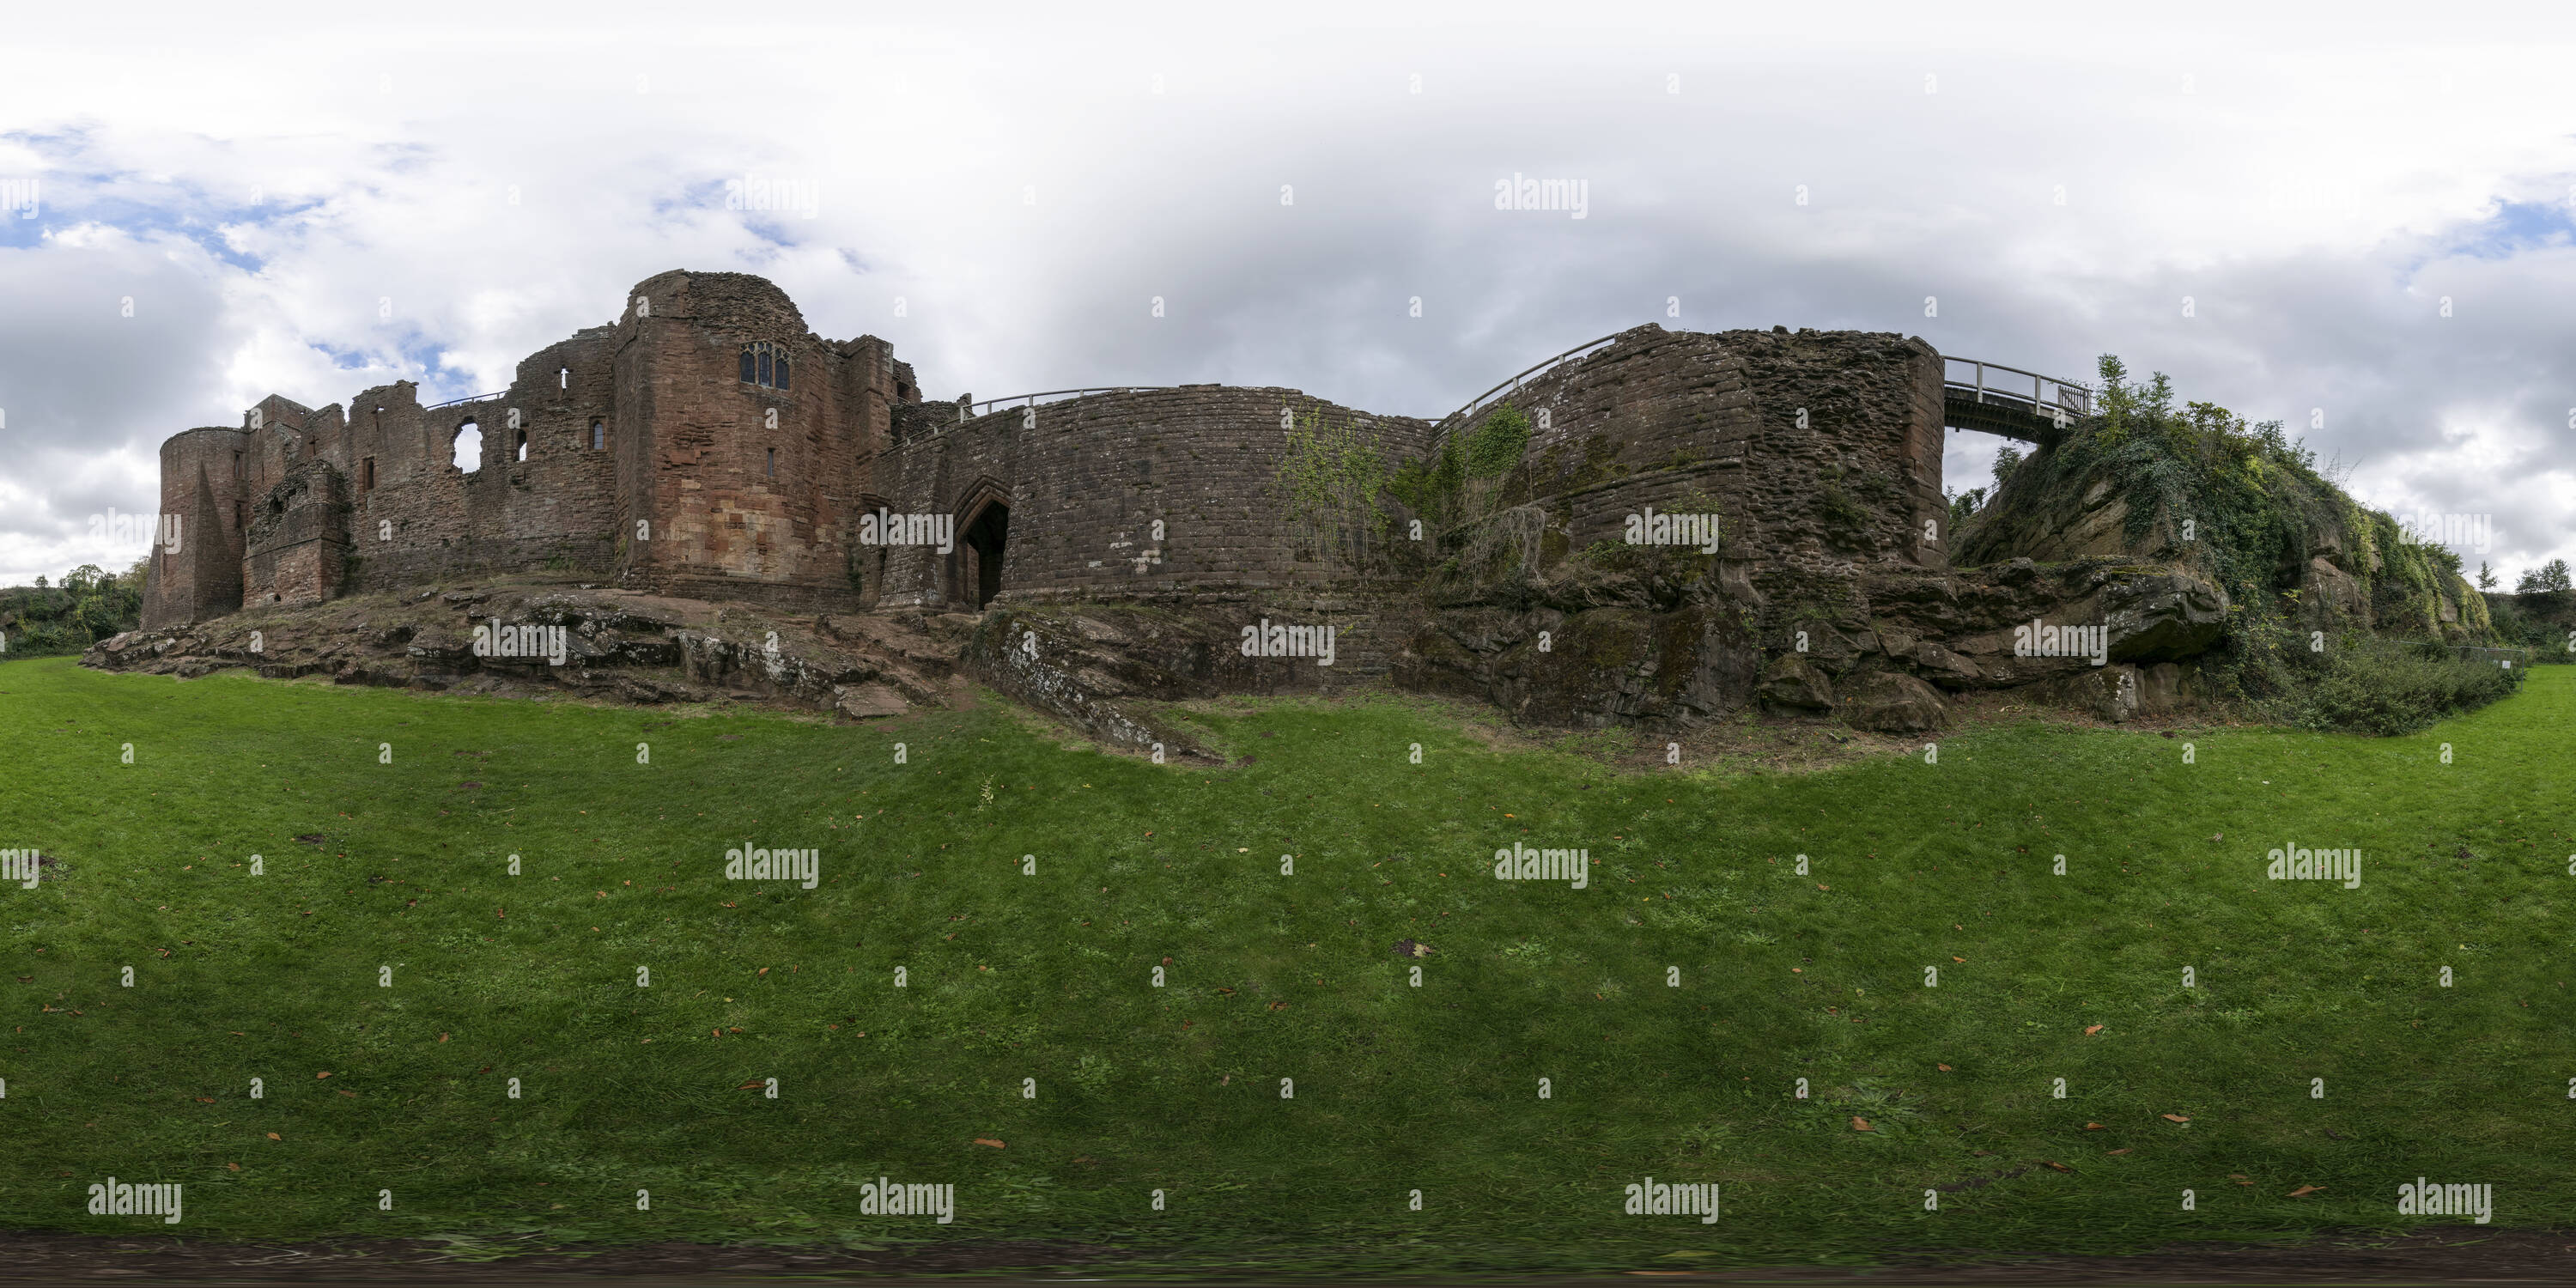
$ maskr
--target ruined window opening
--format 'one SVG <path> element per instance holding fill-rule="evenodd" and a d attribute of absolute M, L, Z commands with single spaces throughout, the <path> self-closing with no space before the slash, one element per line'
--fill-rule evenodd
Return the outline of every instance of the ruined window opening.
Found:
<path fill-rule="evenodd" d="M 244 453 L 240 452 L 232 453 L 233 476 L 238 480 L 243 478 L 245 473 L 244 458 Z"/>
<path fill-rule="evenodd" d="M 767 476 L 774 479 L 777 475 L 776 448 L 770 448 L 767 452 Z"/>
<path fill-rule="evenodd" d="M 605 446 L 605 430 L 603 421 L 594 418 L 590 430 L 590 446 L 592 450 L 603 450 Z"/>
<path fill-rule="evenodd" d="M 559 369 L 559 388 L 564 389 L 568 389 L 568 378 L 569 374 L 568 367 L 563 367 Z"/>
<path fill-rule="evenodd" d="M 375 458 L 368 457 L 361 460 L 361 492 L 372 491 L 376 485 Z"/>
<path fill-rule="evenodd" d="M 739 379 L 744 383 L 785 391 L 790 388 L 790 361 L 782 347 L 765 341 L 756 341 L 745 345 L 740 354 Z"/>
<path fill-rule="evenodd" d="M 452 464 L 462 472 L 471 473 L 478 471 L 481 465 L 482 441 L 478 423 L 471 418 L 461 423 L 452 441 Z"/>
<path fill-rule="evenodd" d="M 234 502 L 233 513 L 234 526 L 238 531 L 245 526 L 245 507 L 243 502 Z"/>
<path fill-rule="evenodd" d="M 523 429 L 516 432 L 516 460 L 524 463 L 528 458 L 528 433 Z"/>

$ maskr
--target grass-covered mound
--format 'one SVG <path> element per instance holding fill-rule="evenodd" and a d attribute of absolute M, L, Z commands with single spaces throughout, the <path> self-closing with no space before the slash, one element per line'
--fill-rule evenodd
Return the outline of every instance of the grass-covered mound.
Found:
<path fill-rule="evenodd" d="M 331 1235 L 578 1240 L 1074 1240 L 1134 1250 L 1144 1261 L 1300 1270 L 1657 1268 L 1864 1258 L 1891 1248 L 2123 1251 L 2171 1240 L 2401 1227 L 2396 1187 L 2417 1178 L 2492 1185 L 2500 1225 L 2566 1224 L 2576 1017 L 2564 956 L 2576 668 L 2545 668 L 2520 696 L 2412 737 L 2373 739 L 2256 729 L 2165 738 L 2020 726 L 1954 737 L 1921 754 L 1803 776 L 1628 775 L 1541 753 L 1501 753 L 1447 716 L 1399 702 L 1223 703 L 1204 717 L 1239 767 L 1183 770 L 1057 743 L 995 705 L 870 727 L 442 697 L 220 675 L 186 684 L 41 661 L 0 665 L 0 844 L 52 858 L 36 888 L 0 887 L 11 1031 L 0 1053 L 0 1222 L 12 1227 L 269 1239 Z M 109 1177 L 186 1186 L 182 1225 L 86 1215 L 86 1187 Z M 1623 1215 L 1624 1185 L 1717 1182 L 1720 1220 Z M 1498 846 L 1585 849 L 1589 887 L 1491 876 Z M 2265 879 L 2267 848 L 2361 849 L 2361 884 Z M 955 1223 L 863 1213 L 863 1183 L 953 1184 Z M 726 880 L 727 848 L 815 848 L 817 884 Z"/>
<path fill-rule="evenodd" d="M 2025 458 L 2009 448 L 1997 462 L 1997 487 L 1956 501 L 1956 561 L 1968 567 L 2026 555 L 2044 560 L 2107 555 L 2187 565 L 2218 584 L 2231 600 L 2229 626 L 2220 645 L 2199 660 L 2207 693 L 2265 718 L 2382 733 L 2418 728 L 2443 715 L 2491 702 L 2512 690 L 2514 679 L 2489 656 L 2461 657 L 2389 645 L 2393 641 L 2480 645 L 2499 643 L 2484 598 L 2463 578 L 2460 556 L 2444 546 L 2413 540 L 2393 515 L 2363 507 L 2317 469 L 2316 455 L 2275 421 L 2252 424 L 2221 407 L 2199 401 L 2180 406 L 2165 374 L 2134 383 L 2117 357 L 2102 357 L 2096 415 L 2077 420 Z"/>

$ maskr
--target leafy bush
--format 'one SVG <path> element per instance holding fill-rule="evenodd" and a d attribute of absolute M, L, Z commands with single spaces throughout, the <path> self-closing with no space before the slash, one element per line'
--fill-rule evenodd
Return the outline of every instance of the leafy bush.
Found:
<path fill-rule="evenodd" d="M 2302 727 L 2388 736 L 2413 732 L 2456 712 L 2477 707 L 2509 695 L 2527 672 L 2519 668 L 2507 670 L 2493 660 L 2462 656 L 2444 644 L 2397 641 L 2355 634 L 2344 638 L 2330 651 L 2324 673 L 2297 703 L 2293 719 Z"/>

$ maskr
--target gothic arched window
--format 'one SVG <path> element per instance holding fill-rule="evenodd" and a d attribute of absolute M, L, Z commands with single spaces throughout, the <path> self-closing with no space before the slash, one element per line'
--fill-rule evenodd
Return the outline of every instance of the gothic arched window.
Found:
<path fill-rule="evenodd" d="M 790 360 L 784 347 L 763 340 L 744 345 L 740 357 L 739 378 L 742 382 L 785 391 L 790 388 Z"/>

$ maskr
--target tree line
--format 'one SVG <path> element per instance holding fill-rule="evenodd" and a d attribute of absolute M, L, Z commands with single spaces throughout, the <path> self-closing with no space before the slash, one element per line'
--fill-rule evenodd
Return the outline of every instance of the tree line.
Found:
<path fill-rule="evenodd" d="M 69 571 L 56 583 L 40 575 L 33 586 L 0 588 L 0 658 L 82 652 L 95 642 L 138 627 L 149 563 L 148 556 L 119 575 L 87 563 Z"/>

